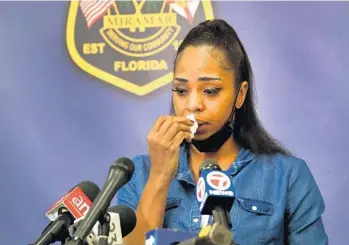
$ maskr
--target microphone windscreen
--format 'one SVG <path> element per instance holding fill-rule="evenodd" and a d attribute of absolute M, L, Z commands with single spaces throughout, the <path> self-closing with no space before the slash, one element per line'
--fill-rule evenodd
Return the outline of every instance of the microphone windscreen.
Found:
<path fill-rule="evenodd" d="M 94 183 L 90 181 L 81 181 L 77 186 L 81 188 L 81 189 L 86 195 L 89 199 L 89 200 L 93 201 L 97 196 L 100 191 L 100 188 Z"/>
<path fill-rule="evenodd" d="M 128 158 L 122 157 L 117 160 L 112 164 L 111 169 L 113 168 L 117 168 L 122 169 L 127 172 L 127 179 L 130 180 L 134 172 L 134 163 Z"/>
<path fill-rule="evenodd" d="M 110 207 L 108 210 L 108 212 L 117 213 L 119 214 L 120 219 L 120 223 L 122 235 L 122 237 L 128 236 L 127 235 L 132 232 L 136 225 L 137 220 L 135 211 L 131 208 L 129 206 L 123 205 L 115 205 L 117 206 Z"/>
<path fill-rule="evenodd" d="M 199 171 L 201 173 L 202 170 L 208 169 L 212 170 L 216 170 L 220 171 L 221 169 L 217 163 L 215 159 L 209 159 L 205 160 L 200 166 Z"/>

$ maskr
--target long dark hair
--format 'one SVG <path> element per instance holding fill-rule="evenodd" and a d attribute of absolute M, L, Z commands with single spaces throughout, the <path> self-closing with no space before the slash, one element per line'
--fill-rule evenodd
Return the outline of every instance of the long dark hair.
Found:
<path fill-rule="evenodd" d="M 209 45 L 218 48 L 223 51 L 226 57 L 224 67 L 231 70 L 235 73 L 235 85 L 238 89 L 242 81 L 248 81 L 249 87 L 244 103 L 241 108 L 235 110 L 234 131 L 233 136 L 239 145 L 258 154 L 276 154 L 274 153 L 290 154 L 290 152 L 286 149 L 265 130 L 259 120 L 255 109 L 254 96 L 254 85 L 252 68 L 247 54 L 235 30 L 225 21 L 216 19 L 203 22 L 191 29 L 179 47 L 175 59 L 174 68 L 176 64 L 177 59 L 187 46 Z M 174 112 L 173 103 L 171 106 L 171 112 Z"/>

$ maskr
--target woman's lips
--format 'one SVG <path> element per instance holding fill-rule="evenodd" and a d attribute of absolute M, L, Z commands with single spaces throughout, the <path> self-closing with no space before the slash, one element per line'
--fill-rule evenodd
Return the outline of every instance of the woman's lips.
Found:
<path fill-rule="evenodd" d="M 196 132 L 197 133 L 202 133 L 206 131 L 208 127 L 209 124 L 207 123 L 198 123 L 198 128 Z"/>

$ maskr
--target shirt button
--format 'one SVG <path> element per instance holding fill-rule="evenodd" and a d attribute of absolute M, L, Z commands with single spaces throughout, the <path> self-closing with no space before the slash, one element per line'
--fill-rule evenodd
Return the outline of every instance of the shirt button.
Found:
<path fill-rule="evenodd" d="M 182 174 L 181 173 L 177 176 L 180 178 L 182 178 Z"/>
<path fill-rule="evenodd" d="M 257 210 L 257 206 L 252 206 L 252 210 L 255 211 Z"/>
<path fill-rule="evenodd" d="M 198 223 L 199 221 L 199 219 L 198 218 L 194 218 L 193 221 L 194 223 Z"/>

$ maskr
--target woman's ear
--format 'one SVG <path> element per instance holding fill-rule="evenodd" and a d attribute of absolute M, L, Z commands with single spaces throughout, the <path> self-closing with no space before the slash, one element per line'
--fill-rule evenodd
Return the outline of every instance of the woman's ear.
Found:
<path fill-rule="evenodd" d="M 239 89 L 238 97 L 236 101 L 235 107 L 238 109 L 240 109 L 242 106 L 246 98 L 247 93 L 248 89 L 248 83 L 247 81 L 243 81 L 240 86 L 240 91 Z"/>

